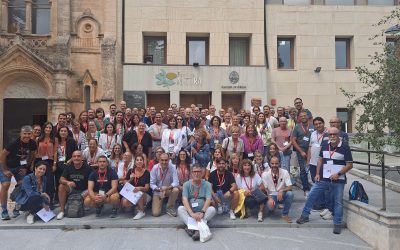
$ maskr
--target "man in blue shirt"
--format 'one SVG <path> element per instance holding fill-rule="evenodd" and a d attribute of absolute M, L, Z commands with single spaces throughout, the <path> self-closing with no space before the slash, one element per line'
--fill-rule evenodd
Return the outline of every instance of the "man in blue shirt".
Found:
<path fill-rule="evenodd" d="M 317 165 L 317 172 L 315 178 L 316 183 L 312 188 L 304 207 L 300 218 L 296 222 L 299 224 L 303 224 L 309 221 L 309 215 L 314 203 L 319 196 L 327 190 L 330 190 L 333 200 L 333 204 L 331 204 L 331 212 L 333 209 L 334 219 L 333 217 L 334 228 L 333 233 L 340 234 L 343 214 L 343 193 L 346 182 L 346 174 L 353 166 L 353 161 L 350 148 L 347 143 L 342 142 L 339 136 L 339 130 L 334 127 L 328 128 L 329 142 L 324 141 L 321 146 L 321 149 Z M 322 181 L 320 175 L 320 171 L 322 171 Z"/>

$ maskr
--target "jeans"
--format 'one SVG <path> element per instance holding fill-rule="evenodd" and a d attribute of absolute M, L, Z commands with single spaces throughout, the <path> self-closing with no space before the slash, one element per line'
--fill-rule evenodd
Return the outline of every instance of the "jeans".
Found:
<path fill-rule="evenodd" d="M 283 196 L 283 200 L 278 202 L 276 194 L 271 196 L 272 198 L 275 202 L 275 207 L 273 208 L 268 208 L 270 212 L 274 211 L 278 203 L 284 204 L 284 207 L 282 212 L 282 216 L 287 216 L 291 207 L 294 197 L 294 195 L 292 191 L 286 191 L 288 192 L 284 192 Z"/>
<path fill-rule="evenodd" d="M 182 222 L 186 225 L 187 225 L 188 219 L 190 216 L 187 211 L 185 207 L 183 206 L 179 206 L 177 212 L 178 215 Z M 214 207 L 213 206 L 209 206 L 206 211 L 203 218 L 205 220 L 208 222 L 209 221 L 216 215 L 216 211 Z"/>
<path fill-rule="evenodd" d="M 309 191 L 310 189 L 308 181 L 308 173 L 306 163 L 306 159 L 303 158 L 299 152 L 296 152 L 298 160 L 298 162 L 300 169 L 300 178 L 302 183 L 303 189 L 303 191 Z"/>
<path fill-rule="evenodd" d="M 309 217 L 309 215 L 313 205 L 320 195 L 321 196 L 326 191 L 330 192 L 333 203 L 328 206 L 328 208 L 333 208 L 333 221 L 334 225 L 341 225 L 343 216 L 343 195 L 345 183 L 340 182 L 333 182 L 325 180 L 322 180 L 314 184 L 308 196 L 308 198 L 303 209 L 302 214 L 303 217 Z"/>
<path fill-rule="evenodd" d="M 283 155 L 283 159 L 281 159 L 281 168 L 287 170 L 290 174 L 290 164 L 291 154 L 285 155 L 284 153 Z"/>
<path fill-rule="evenodd" d="M 19 182 L 25 177 L 21 175 L 20 176 L 19 171 L 24 168 L 22 167 L 18 166 L 20 167 L 10 168 L 9 169 L 9 170 L 13 175 L 17 182 Z M 11 182 L 11 178 L 13 177 L 7 177 L 3 172 L 3 168 L 4 167 L 0 166 L 0 181 L 1 183 L 6 182 Z"/>
<path fill-rule="evenodd" d="M 318 197 L 314 204 L 314 207 L 318 209 L 325 208 L 327 208 L 327 204 L 329 200 L 328 198 L 329 195 L 327 191 L 326 191 Z M 314 165 L 309 164 L 309 169 L 312 181 L 315 183 L 316 169 L 317 167 Z M 321 177 L 322 180 L 322 175 L 320 175 Z"/>

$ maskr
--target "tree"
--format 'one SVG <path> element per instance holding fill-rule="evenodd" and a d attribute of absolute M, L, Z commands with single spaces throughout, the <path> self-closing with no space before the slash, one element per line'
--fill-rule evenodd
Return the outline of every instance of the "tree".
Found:
<path fill-rule="evenodd" d="M 381 152 L 386 144 L 395 146 L 398 150 L 400 147 L 400 45 L 400 25 L 397 34 L 392 35 L 389 43 L 386 42 L 386 37 L 385 31 L 393 22 L 398 23 L 400 19 L 400 8 L 396 8 L 391 13 L 380 20 L 375 26 L 383 28 L 381 33 L 373 36 L 369 40 L 384 40 L 385 42 L 375 42 L 374 44 L 384 47 L 383 52 L 377 52 L 373 55 L 370 55 L 371 61 L 369 66 L 360 66 L 356 67 L 356 72 L 365 92 L 359 93 L 351 93 L 341 88 L 342 92 L 349 100 L 348 106 L 352 111 L 356 108 L 361 108 L 364 112 L 358 115 L 355 127 L 357 131 L 355 142 L 367 141 L 371 143 L 372 148 Z M 391 136 L 386 136 L 388 131 Z"/>

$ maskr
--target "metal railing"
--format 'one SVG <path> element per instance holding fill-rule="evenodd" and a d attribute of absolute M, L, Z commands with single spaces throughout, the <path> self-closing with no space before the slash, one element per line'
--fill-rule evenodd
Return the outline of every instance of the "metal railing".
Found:
<path fill-rule="evenodd" d="M 381 211 L 386 211 L 387 206 L 386 205 L 386 178 L 385 176 L 387 172 L 392 171 L 396 171 L 400 173 L 400 166 L 393 166 L 385 165 L 385 156 L 389 156 L 398 157 L 400 158 L 400 154 L 388 153 L 390 152 L 383 151 L 379 151 L 371 150 L 370 148 L 370 144 L 368 141 L 368 149 L 365 149 L 357 147 L 351 146 L 351 151 L 353 152 L 357 152 L 366 153 L 368 157 L 368 162 L 357 161 L 353 161 L 353 164 L 357 164 L 367 166 L 369 167 L 366 169 L 358 169 L 361 170 L 368 170 L 368 175 L 371 175 L 371 170 L 374 171 L 381 171 L 381 176 L 382 196 L 382 206 Z M 380 161 L 377 165 L 377 163 L 372 163 L 371 160 L 371 154 L 374 154 L 379 156 Z M 379 169 L 371 169 L 371 167 L 376 167 Z"/>

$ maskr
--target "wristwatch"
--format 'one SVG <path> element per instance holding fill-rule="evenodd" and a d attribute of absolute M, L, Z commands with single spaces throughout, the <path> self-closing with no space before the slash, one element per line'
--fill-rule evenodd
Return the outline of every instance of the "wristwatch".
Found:
<path fill-rule="evenodd" d="M 340 176 L 343 174 L 340 172 L 337 173 L 339 177 Z"/>
<path fill-rule="evenodd" d="M 203 210 L 199 211 L 204 214 L 205 214 L 205 211 Z"/>

